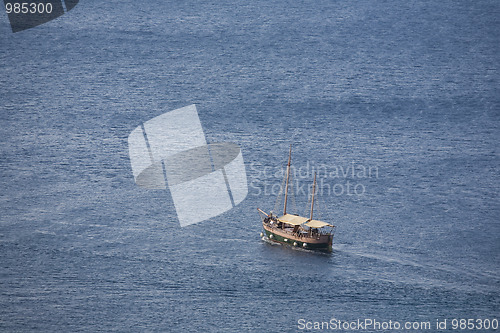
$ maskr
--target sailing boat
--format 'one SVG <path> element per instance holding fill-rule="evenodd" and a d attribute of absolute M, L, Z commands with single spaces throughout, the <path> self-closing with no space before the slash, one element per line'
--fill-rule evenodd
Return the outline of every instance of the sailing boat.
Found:
<path fill-rule="evenodd" d="M 278 216 L 272 213 L 268 214 L 261 209 L 257 208 L 261 216 L 265 234 L 270 241 L 308 249 L 328 252 L 332 252 L 332 243 L 335 226 L 325 222 L 313 219 L 316 184 L 316 173 L 314 176 L 310 213 L 309 218 L 293 214 L 287 213 L 288 190 L 290 178 L 291 154 L 291 145 L 290 148 L 286 177 L 285 196 L 283 212 L 283 216 Z M 260 237 L 264 237 L 263 232 Z"/>

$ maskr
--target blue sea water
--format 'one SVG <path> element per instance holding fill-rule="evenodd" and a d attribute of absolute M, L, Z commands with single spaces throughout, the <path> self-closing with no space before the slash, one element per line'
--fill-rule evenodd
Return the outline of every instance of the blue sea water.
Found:
<path fill-rule="evenodd" d="M 308 322 L 372 318 L 379 321 L 430 322 L 435 333 L 437 320 L 447 322 L 447 331 L 452 331 L 451 319 L 500 319 L 500 72 L 500 2 L 493 0 L 463 1 L 308 1 L 105 1 L 82 1 L 69 13 L 35 28 L 12 34 L 5 13 L 0 18 L 0 332 L 150 331 L 177 332 L 300 332 L 300 318 Z M 128 156 L 127 137 L 141 123 L 163 113 L 195 102 L 208 142 L 237 142 L 242 149 L 249 183 L 249 196 L 233 210 L 201 223 L 180 228 L 169 192 L 145 190 L 135 185 Z M 312 182 L 312 167 L 329 171 L 320 175 L 320 218 L 337 225 L 332 254 L 325 255 L 278 246 L 260 240 L 261 223 L 256 208 L 272 210 L 289 145 L 293 143 L 293 164 L 297 169 L 294 206 L 302 214 L 306 203 L 299 186 Z M 370 326 L 363 331 L 388 331 Z"/>

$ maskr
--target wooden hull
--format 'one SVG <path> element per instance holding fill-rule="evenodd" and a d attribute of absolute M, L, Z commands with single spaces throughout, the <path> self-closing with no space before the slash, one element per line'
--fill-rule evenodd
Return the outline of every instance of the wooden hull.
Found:
<path fill-rule="evenodd" d="M 305 249 L 321 251 L 326 252 L 332 252 L 332 241 L 333 235 L 324 235 L 326 234 L 312 236 L 305 234 L 301 235 L 293 234 L 291 230 L 282 229 L 271 226 L 263 222 L 263 226 L 266 236 L 272 241 L 284 244 L 295 247 L 300 247 Z"/>

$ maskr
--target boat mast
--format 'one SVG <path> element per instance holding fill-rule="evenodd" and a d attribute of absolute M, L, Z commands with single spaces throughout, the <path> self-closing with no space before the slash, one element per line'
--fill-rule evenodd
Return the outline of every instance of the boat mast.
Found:
<path fill-rule="evenodd" d="M 315 195 L 316 176 L 316 172 L 314 175 L 314 179 L 312 193 L 311 207 L 310 212 L 310 220 L 312 220 L 313 216 L 314 201 Z"/>
<path fill-rule="evenodd" d="M 289 158 L 288 160 L 287 169 L 286 184 L 285 191 L 285 195 L 284 206 L 283 215 L 286 215 L 287 201 L 288 191 L 289 179 L 291 160 L 291 153 L 292 145 L 290 144 Z"/>

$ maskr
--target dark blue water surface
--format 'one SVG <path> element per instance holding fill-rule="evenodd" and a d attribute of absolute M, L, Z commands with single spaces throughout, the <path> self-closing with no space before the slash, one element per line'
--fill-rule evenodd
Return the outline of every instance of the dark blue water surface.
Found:
<path fill-rule="evenodd" d="M 81 1 L 71 12 L 38 27 L 13 34 L 3 13 L 0 19 L 0 332 L 34 331 L 291 332 L 302 331 L 297 321 L 353 320 L 371 318 L 381 321 L 430 321 L 434 332 L 436 320 L 448 319 L 448 332 L 453 318 L 499 318 L 500 308 L 500 57 L 500 3 L 495 0 L 459 1 L 308 1 Z M 127 136 L 138 125 L 164 112 L 196 103 L 208 142 L 233 141 L 242 147 L 249 184 L 249 196 L 234 209 L 202 223 L 180 228 L 169 192 L 140 189 L 134 182 L 128 154 Z M 300 171 L 289 208 L 304 213 L 306 201 L 300 186 L 312 182 L 312 167 L 329 171 L 319 175 L 320 206 L 317 217 L 337 225 L 332 255 L 323 255 L 271 245 L 260 239 L 261 223 L 256 209 L 273 210 L 278 185 L 290 142 L 293 146 L 293 165 Z"/>

